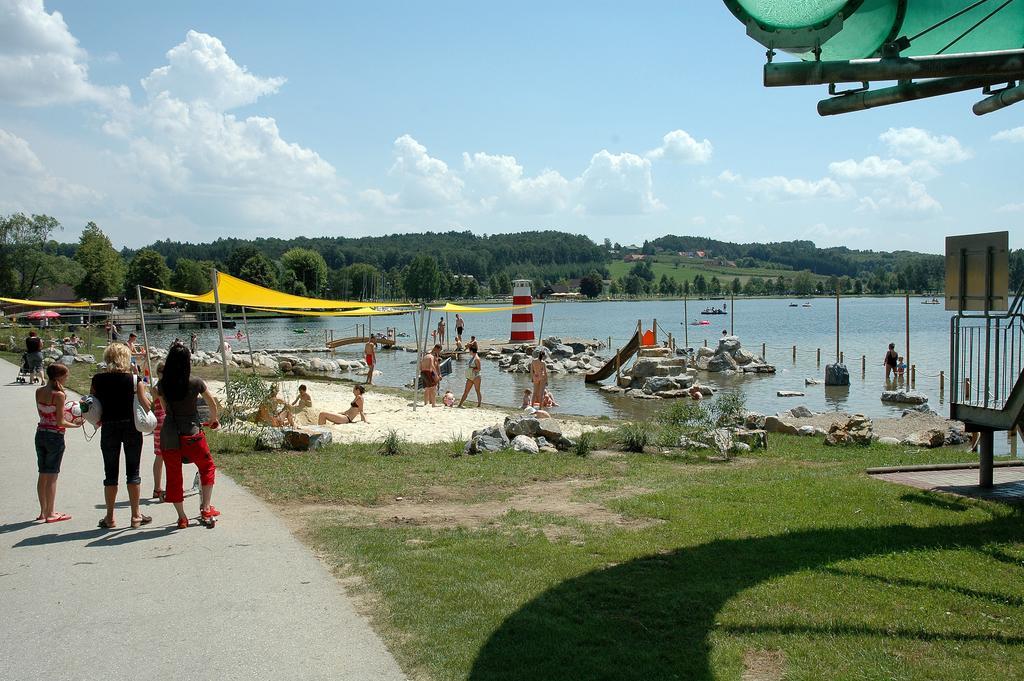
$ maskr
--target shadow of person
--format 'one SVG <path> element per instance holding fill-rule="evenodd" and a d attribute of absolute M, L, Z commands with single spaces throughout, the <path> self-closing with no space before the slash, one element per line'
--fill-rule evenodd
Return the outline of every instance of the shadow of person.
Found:
<path fill-rule="evenodd" d="M 717 615 L 730 599 L 750 587 L 802 570 L 820 568 L 837 561 L 889 553 L 934 549 L 974 547 L 983 552 L 986 545 L 1022 540 L 1021 513 L 1011 510 L 1001 517 L 975 524 L 916 527 L 907 525 L 867 528 L 838 528 L 788 532 L 775 536 L 717 540 L 664 555 L 653 555 L 569 579 L 537 597 L 504 620 L 479 651 L 468 678 L 475 681 L 557 679 L 606 679 L 646 681 L 654 679 L 717 679 L 709 664 L 710 632 L 723 629 L 715 623 Z M 859 623 L 843 623 L 841 612 L 827 624 L 807 622 L 807 631 L 825 636 L 893 636 L 919 640 L 975 640 L 988 637 L 984 631 L 932 631 L 914 628 L 874 630 Z M 737 633 L 765 629 L 760 621 L 733 627 Z M 1024 637 L 1002 636 L 993 641 L 1014 646 L 1024 643 Z M 783 628 L 767 626 L 780 634 Z"/>
<path fill-rule="evenodd" d="M 0 525 L 0 534 L 3 534 L 16 531 L 37 525 L 42 524 L 43 521 L 33 520 L 24 521 L 4 524 Z"/>

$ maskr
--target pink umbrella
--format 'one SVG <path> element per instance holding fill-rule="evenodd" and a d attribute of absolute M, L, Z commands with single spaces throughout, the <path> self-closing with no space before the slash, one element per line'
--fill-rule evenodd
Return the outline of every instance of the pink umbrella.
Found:
<path fill-rule="evenodd" d="M 61 316 L 60 314 L 54 311 L 50 310 L 37 310 L 39 311 L 34 311 L 25 316 L 29 319 L 50 319 L 57 318 Z"/>

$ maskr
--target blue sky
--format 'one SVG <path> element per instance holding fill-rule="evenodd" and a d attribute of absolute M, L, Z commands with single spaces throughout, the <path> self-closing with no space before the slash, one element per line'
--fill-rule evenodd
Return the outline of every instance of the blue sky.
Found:
<path fill-rule="evenodd" d="M 86 220 L 97 221 L 118 245 L 138 246 L 163 238 L 203 241 L 222 236 L 363 235 L 456 228 L 482 233 L 552 227 L 629 244 L 668 233 L 705 235 L 739 242 L 809 238 L 821 245 L 942 252 L 944 235 L 1009 228 L 1012 247 L 1023 247 L 1024 202 L 1015 170 L 1024 142 L 1019 106 L 979 119 L 969 112 L 977 92 L 824 119 L 813 108 L 825 88 L 765 89 L 760 84 L 764 53 L 720 2 L 649 2 L 638 8 L 616 3 L 429 3 L 55 2 L 0 0 L 0 214 L 21 211 L 52 214 L 66 226 L 62 239 L 74 240 Z"/>

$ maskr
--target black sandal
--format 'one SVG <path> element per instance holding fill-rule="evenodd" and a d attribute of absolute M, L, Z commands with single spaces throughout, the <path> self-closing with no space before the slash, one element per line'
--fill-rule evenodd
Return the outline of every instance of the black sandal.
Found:
<path fill-rule="evenodd" d="M 116 523 L 113 521 L 109 521 L 105 518 L 102 518 L 98 524 L 98 528 L 105 529 L 112 529 L 116 528 Z"/>

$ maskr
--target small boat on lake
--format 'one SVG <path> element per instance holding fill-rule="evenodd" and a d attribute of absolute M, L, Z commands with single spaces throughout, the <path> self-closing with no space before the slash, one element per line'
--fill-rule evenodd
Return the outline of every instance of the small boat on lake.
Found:
<path fill-rule="evenodd" d="M 798 304 L 794 302 L 789 304 L 789 307 L 799 307 L 799 305 Z"/>
<path fill-rule="evenodd" d="M 711 324 L 710 321 L 706 320 L 696 320 L 692 322 L 691 321 L 691 325 L 698 326 L 707 326 Z"/>
<path fill-rule="evenodd" d="M 700 313 L 703 315 L 726 315 L 728 314 L 724 308 L 715 308 L 706 308 Z"/>
<path fill-rule="evenodd" d="M 291 330 L 295 333 L 302 334 L 303 334 L 307 332 L 307 328 L 295 328 Z"/>
<path fill-rule="evenodd" d="M 807 308 L 812 307 L 811 303 L 805 303 L 801 306 Z"/>
<path fill-rule="evenodd" d="M 933 297 L 932 299 L 928 300 L 921 301 L 922 304 L 936 305 L 940 304 L 940 301 L 936 298 Z"/>

